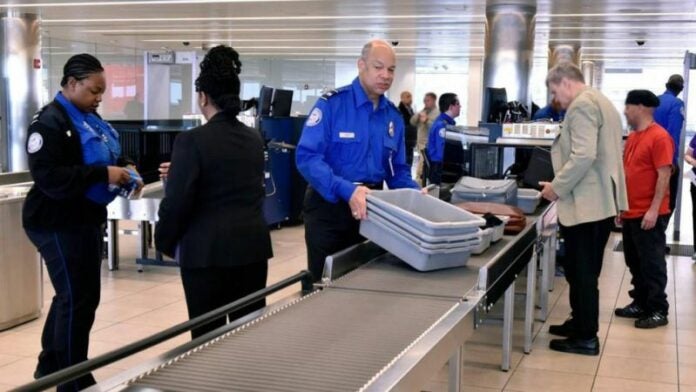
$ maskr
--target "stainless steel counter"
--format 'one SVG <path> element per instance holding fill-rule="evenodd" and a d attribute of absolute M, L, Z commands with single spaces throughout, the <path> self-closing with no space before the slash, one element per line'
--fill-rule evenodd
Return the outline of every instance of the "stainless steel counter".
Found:
<path fill-rule="evenodd" d="M 36 249 L 27 237 L 22 227 L 22 208 L 25 198 L 30 186 L 25 184 L 26 178 L 13 176 L 11 181 L 6 181 L 9 177 L 0 176 L 0 183 L 4 182 L 19 181 L 25 186 L 16 184 L 0 186 L 0 330 L 4 330 L 39 317 L 43 303 L 42 286 L 42 274 L 41 261 Z"/>

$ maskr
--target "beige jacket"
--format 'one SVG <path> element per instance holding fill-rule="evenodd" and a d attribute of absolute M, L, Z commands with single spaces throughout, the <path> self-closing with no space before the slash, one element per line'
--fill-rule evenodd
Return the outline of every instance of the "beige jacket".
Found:
<path fill-rule="evenodd" d="M 557 205 L 557 210 L 560 223 L 567 226 L 596 221 L 615 216 L 620 212 L 628 209 L 628 204 L 622 158 L 622 126 L 620 116 L 611 102 L 596 89 L 587 87 L 570 103 L 558 137 L 554 140 L 551 152 L 555 176 L 551 186 L 559 198 Z"/>
<path fill-rule="evenodd" d="M 437 108 L 433 108 L 427 115 L 427 119 L 425 123 L 419 122 L 419 116 L 420 112 L 416 112 L 410 119 L 410 124 L 417 127 L 417 145 L 419 150 L 425 148 L 427 145 L 428 140 L 428 136 L 430 128 L 438 117 L 440 113 Z"/>

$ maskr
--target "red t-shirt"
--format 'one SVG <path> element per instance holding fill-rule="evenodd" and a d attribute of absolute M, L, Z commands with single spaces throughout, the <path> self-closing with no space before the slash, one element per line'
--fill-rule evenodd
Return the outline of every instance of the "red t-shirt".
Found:
<path fill-rule="evenodd" d="M 622 218 L 641 218 L 649 209 L 655 194 L 658 175 L 657 169 L 666 166 L 671 166 L 674 148 L 674 144 L 670 136 L 665 129 L 656 123 L 652 123 L 649 127 L 642 131 L 635 131 L 629 135 L 624 148 L 624 166 L 629 206 L 629 210 L 622 214 Z M 669 214 L 669 188 L 660 205 L 658 215 Z"/>

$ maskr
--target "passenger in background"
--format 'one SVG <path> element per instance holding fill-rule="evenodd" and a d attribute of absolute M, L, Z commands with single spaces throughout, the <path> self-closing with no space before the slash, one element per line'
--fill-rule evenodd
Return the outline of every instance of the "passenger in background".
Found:
<path fill-rule="evenodd" d="M 178 135 L 174 143 L 171 165 L 165 169 L 167 181 L 164 198 L 161 203 L 155 234 L 156 248 L 179 261 L 189 316 L 194 318 L 264 288 L 266 284 L 268 260 L 272 255 L 270 235 L 262 211 L 264 199 L 264 144 L 259 132 L 240 123 L 236 117 L 240 110 L 240 81 L 241 63 L 237 52 L 228 46 L 216 46 L 207 53 L 200 66 L 200 73 L 195 83 L 199 107 L 208 122 L 204 125 Z M 196 338 L 225 324 L 227 320 L 234 320 L 266 305 L 261 301 L 191 331 L 192 337 Z"/>
<path fill-rule="evenodd" d="M 117 132 L 96 113 L 106 88 L 103 68 L 99 60 L 88 54 L 80 54 L 71 57 L 63 67 L 62 90 L 56 94 L 55 99 L 39 111 L 29 128 L 26 146 L 29 166 L 34 183 L 23 206 L 23 225 L 28 236 L 43 258 L 55 292 L 43 329 L 40 352 L 34 377 L 39 378 L 87 360 L 90 333 L 100 298 L 100 282 L 104 224 L 106 220 L 106 205 L 112 201 L 123 188 L 137 190 L 143 186 L 132 163 L 122 157 Z M 58 386 L 58 391 L 78 391 L 96 383 L 91 374 Z"/>
<path fill-rule="evenodd" d="M 436 94 L 432 92 L 427 92 L 424 97 L 424 108 L 419 112 L 413 115 L 410 120 L 410 124 L 417 127 L 417 149 L 420 152 L 427 147 L 429 132 L 430 129 L 440 113 L 436 106 L 437 98 Z M 423 159 L 422 157 L 418 164 L 417 173 L 417 179 L 421 185 L 425 185 L 425 178 L 423 178 Z"/>
<path fill-rule="evenodd" d="M 673 213 L 675 208 L 679 182 L 682 178 L 680 174 L 678 162 L 680 150 L 680 140 L 684 122 L 684 102 L 677 97 L 682 91 L 684 87 L 684 80 L 681 75 L 675 74 L 670 76 L 666 85 L 666 90 L 659 98 L 660 104 L 654 113 L 654 120 L 668 132 L 674 143 L 675 148 L 671 166 L 669 206 L 670 210 L 669 217 Z"/>
<path fill-rule="evenodd" d="M 416 147 L 417 137 L 417 128 L 410 124 L 410 120 L 414 114 L 414 111 L 412 105 L 412 94 L 408 91 L 403 91 L 400 96 L 400 102 L 398 106 L 404 121 L 405 127 L 406 163 L 410 168 L 413 162 L 414 148 Z"/>
<path fill-rule="evenodd" d="M 684 158 L 687 163 L 692 166 L 690 170 L 691 170 L 691 176 L 688 178 L 696 178 L 696 134 L 691 140 L 688 147 Z M 689 181 L 690 185 L 690 192 L 692 204 L 692 233 L 696 233 L 696 185 L 694 184 L 694 180 Z M 692 256 L 693 259 L 696 259 L 696 252 Z"/>
<path fill-rule="evenodd" d="M 629 134 L 624 150 L 624 165 L 628 195 L 629 209 L 621 215 L 624 253 L 625 261 L 631 273 L 633 289 L 628 292 L 633 301 L 627 306 L 615 309 L 615 316 L 637 319 L 634 324 L 636 328 L 654 328 L 666 325 L 669 306 L 665 289 L 667 282 L 667 271 L 665 258 L 666 230 L 669 219 L 669 183 L 674 147 L 674 143 L 664 128 L 654 122 L 653 113 L 660 101 L 652 92 L 645 90 L 633 90 L 628 93 L 625 103 L 625 115 L 628 123 L 634 131 Z"/>
<path fill-rule="evenodd" d="M 393 82 L 396 65 L 395 53 L 390 44 L 381 40 L 372 40 L 365 45 L 357 62 L 359 74 L 351 84 L 325 94 L 317 101 L 304 126 L 296 154 L 297 167 L 308 183 L 304 204 L 305 237 L 308 255 L 308 265 L 315 281 L 321 280 L 325 257 L 365 240 L 359 233 L 360 220 L 367 218 L 366 196 L 372 189 L 381 189 L 385 181 L 390 189 L 419 187 L 411 178 L 409 169 L 405 161 L 404 125 L 400 113 L 394 104 L 384 96 Z"/>
<path fill-rule="evenodd" d="M 563 109 L 567 110 L 564 125 L 552 146 L 551 154 L 555 176 L 552 182 L 541 182 L 543 197 L 551 201 L 557 200 L 557 213 L 561 230 L 566 246 L 565 275 L 569 285 L 569 296 L 572 312 L 570 318 L 560 325 L 551 325 L 549 333 L 568 338 L 551 340 L 550 348 L 557 351 L 590 355 L 598 355 L 600 350 L 598 337 L 599 297 L 598 280 L 602 266 L 604 252 L 615 217 L 628 207 L 622 161 L 622 126 L 620 116 L 609 99 L 597 90 L 585 85 L 583 75 L 578 67 L 570 63 L 562 63 L 552 68 L 547 75 L 546 83 L 550 91 Z"/>
<path fill-rule="evenodd" d="M 562 122 L 565 115 L 565 110 L 561 108 L 560 104 L 558 102 L 555 98 L 553 98 L 548 105 L 540 109 L 535 112 L 532 118 L 533 121 L 544 120 L 551 120 L 555 122 Z"/>
<path fill-rule="evenodd" d="M 460 103 L 456 94 L 452 93 L 445 93 L 440 96 L 438 104 L 440 114 L 429 130 L 429 135 L 427 147 L 427 151 L 430 162 L 429 183 L 439 185 L 441 184 L 441 180 L 443 167 L 445 142 L 445 134 L 447 126 L 451 126 L 455 124 L 454 119 L 460 115 L 461 107 Z"/>

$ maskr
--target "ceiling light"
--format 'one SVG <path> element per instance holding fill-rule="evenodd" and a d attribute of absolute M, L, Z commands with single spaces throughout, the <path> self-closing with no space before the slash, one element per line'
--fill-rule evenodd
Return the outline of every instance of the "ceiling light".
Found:
<path fill-rule="evenodd" d="M 182 22 L 189 21 L 193 22 L 228 21 L 279 21 L 302 20 L 405 20 L 416 19 L 420 20 L 427 19 L 468 19 L 482 17 L 482 15 L 468 15 L 464 14 L 456 15 L 430 14 L 432 15 L 326 15 L 304 16 L 260 16 L 238 17 L 174 17 L 168 18 L 164 17 L 158 18 L 100 18 L 88 19 L 84 18 L 76 19 L 42 19 L 42 23 L 50 24 L 55 23 L 107 23 L 130 22 L 164 22 L 173 21 Z"/>
<path fill-rule="evenodd" d="M 142 5 L 174 5 L 207 4 L 230 3 L 275 2 L 309 1 L 307 0 L 138 0 L 122 1 L 90 1 L 90 3 L 69 1 L 61 2 L 61 1 L 38 3 L 26 3 L 4 4 L 0 4 L 0 8 L 8 8 L 61 7 L 84 7 L 85 5 L 92 6 L 119 6 Z"/>

